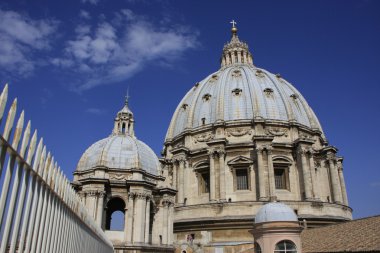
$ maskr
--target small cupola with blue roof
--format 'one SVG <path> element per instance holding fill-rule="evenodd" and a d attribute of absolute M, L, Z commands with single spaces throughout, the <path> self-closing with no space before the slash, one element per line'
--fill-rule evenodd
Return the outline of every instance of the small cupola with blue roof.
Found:
<path fill-rule="evenodd" d="M 123 108 L 118 112 L 116 117 L 115 120 L 113 134 L 118 135 L 130 135 L 128 136 L 134 137 L 134 119 L 133 114 L 129 107 L 128 102 L 129 104 L 129 95 L 127 94 L 125 98 L 125 102 Z"/>

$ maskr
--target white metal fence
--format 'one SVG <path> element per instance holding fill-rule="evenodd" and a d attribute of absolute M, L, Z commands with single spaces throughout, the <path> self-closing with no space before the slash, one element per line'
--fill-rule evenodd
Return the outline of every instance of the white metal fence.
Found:
<path fill-rule="evenodd" d="M 24 110 L 20 115 L 15 128 L 12 141 L 10 137 L 13 129 L 17 106 L 17 99 L 15 99 L 10 107 L 2 134 L 0 134 L 0 184 L 1 188 L 0 207 L 0 253 L 9 252 L 34 252 L 41 253 L 45 252 L 96 253 L 109 253 L 113 252 L 112 244 L 105 234 L 89 214 L 58 165 L 53 156 L 47 150 L 42 138 L 38 141 L 36 129 L 31 136 L 31 125 L 29 120 L 24 130 Z M 6 85 L 0 97 L 0 127 L 4 115 L 8 94 L 8 86 Z"/>

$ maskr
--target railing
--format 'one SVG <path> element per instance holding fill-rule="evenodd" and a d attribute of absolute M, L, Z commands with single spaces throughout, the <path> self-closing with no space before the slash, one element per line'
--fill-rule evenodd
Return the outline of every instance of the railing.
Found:
<path fill-rule="evenodd" d="M 96 224 L 93 218 L 88 214 L 87 210 L 71 186 L 69 181 L 62 172 L 55 161 L 53 156 L 47 150 L 42 138 L 37 142 L 37 131 L 35 130 L 31 138 L 31 125 L 30 120 L 24 130 L 24 110 L 20 115 L 16 125 L 12 141 L 10 139 L 16 113 L 17 99 L 15 99 L 10 107 L 2 135 L 0 133 L 0 184 L 1 188 L 0 207 L 0 253 L 11 252 L 33 252 L 42 253 L 46 252 L 105 253 L 113 252 L 112 244 L 100 227 Z M 6 85 L 0 97 L 0 127 L 5 110 L 8 94 L 8 86 Z"/>

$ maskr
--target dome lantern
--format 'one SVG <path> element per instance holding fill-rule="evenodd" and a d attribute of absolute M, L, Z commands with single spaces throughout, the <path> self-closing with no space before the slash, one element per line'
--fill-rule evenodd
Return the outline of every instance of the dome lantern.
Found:
<path fill-rule="evenodd" d="M 128 105 L 129 99 L 129 97 L 128 92 L 125 98 L 125 102 L 124 106 L 117 114 L 116 118 L 115 118 L 113 134 L 116 135 L 128 135 L 132 137 L 134 137 L 134 119 L 133 114 Z"/>
<path fill-rule="evenodd" d="M 238 30 L 236 26 L 237 22 L 236 23 L 233 19 L 231 22 L 232 26 L 231 32 L 232 34 L 230 42 L 224 45 L 221 60 L 221 68 L 235 64 L 244 64 L 253 65 L 253 60 L 252 55 L 249 51 L 249 49 L 247 43 L 240 41 L 238 37 L 237 32 Z"/>

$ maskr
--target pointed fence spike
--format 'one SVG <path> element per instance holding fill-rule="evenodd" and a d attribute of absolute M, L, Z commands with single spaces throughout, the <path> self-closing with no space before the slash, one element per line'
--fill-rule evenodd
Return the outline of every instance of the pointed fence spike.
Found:
<path fill-rule="evenodd" d="M 24 124 L 24 111 L 22 111 L 16 125 L 16 127 L 13 139 L 12 144 L 13 149 L 17 150 L 20 142 L 21 137 Z"/>
<path fill-rule="evenodd" d="M 6 105 L 6 104 L 8 97 L 8 84 L 6 84 L 0 96 L 0 123 L 3 117 L 4 113 L 4 112 Z"/>
<path fill-rule="evenodd" d="M 41 177 L 42 177 L 45 182 L 48 174 L 47 172 L 51 162 L 52 156 L 49 150 L 48 154 L 48 158 L 46 159 L 44 167 L 42 172 L 41 173 Z"/>
<path fill-rule="evenodd" d="M 35 161 L 33 168 L 33 169 L 37 174 L 41 173 L 39 172 L 43 166 L 44 162 L 45 162 L 46 154 L 46 147 L 44 144 L 41 156 L 39 161 Z"/>
<path fill-rule="evenodd" d="M 19 153 L 24 159 L 26 148 L 29 142 L 31 129 L 31 123 L 32 122 L 28 121 L 27 126 L 24 131 L 24 134 L 22 139 L 21 146 L 19 152 Z"/>
<path fill-rule="evenodd" d="M 51 179 L 53 167 L 54 165 L 54 157 L 52 157 L 52 159 L 48 168 L 47 174 L 48 172 L 46 179 L 45 179 L 47 184 L 51 185 L 49 184 L 51 183 L 49 183 Z"/>
<path fill-rule="evenodd" d="M 43 138 L 40 138 L 40 140 L 37 147 L 37 150 L 34 156 L 34 160 L 32 168 L 34 171 L 37 165 L 38 166 L 42 152 L 43 144 Z M 28 156 L 28 160 L 27 160 L 30 165 L 32 159 L 33 159 L 31 155 L 30 159 Z M 37 129 L 36 132 L 37 134 Z M 32 155 L 32 152 L 31 153 Z"/>
<path fill-rule="evenodd" d="M 7 119 L 6 122 L 4 129 L 3 138 L 8 141 L 10 133 L 12 129 L 14 122 L 15 116 L 17 109 L 17 98 L 15 98 L 8 113 Z"/>
<path fill-rule="evenodd" d="M 26 160 L 29 165 L 30 165 L 32 158 L 35 153 L 36 149 L 37 137 L 37 130 L 35 130 L 33 134 L 30 142 L 27 156 Z M 37 150 L 36 154 L 38 155 L 38 150 L 40 147 L 41 146 L 37 146 Z"/>
<path fill-rule="evenodd" d="M 38 172 L 39 175 L 44 179 L 45 179 L 46 171 L 47 168 L 50 163 L 51 157 L 50 151 L 49 153 L 48 151 L 47 157 L 45 159 L 43 165 L 42 163 Z"/>

